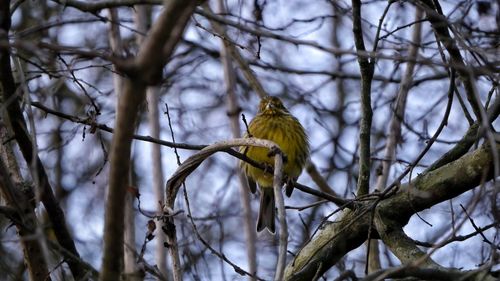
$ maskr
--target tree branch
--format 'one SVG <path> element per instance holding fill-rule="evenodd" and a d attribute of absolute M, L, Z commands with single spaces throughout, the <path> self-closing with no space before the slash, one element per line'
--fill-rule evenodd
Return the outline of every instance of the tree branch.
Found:
<path fill-rule="evenodd" d="M 359 132 L 359 174 L 357 186 L 357 196 L 366 195 L 369 191 L 370 169 L 370 149 L 371 129 L 372 119 L 371 96 L 371 85 L 374 72 L 374 63 L 369 61 L 365 56 L 358 55 L 358 62 L 360 67 L 361 77 L 361 116 Z M 353 33 L 357 52 L 361 53 L 366 52 L 363 36 L 361 20 L 361 0 L 352 0 L 353 12 Z"/>
<path fill-rule="evenodd" d="M 36 216 L 34 210 L 35 206 L 30 203 L 31 198 L 27 198 L 27 196 L 18 190 L 10 177 L 10 172 L 4 163 L 3 159 L 0 159 L 0 193 L 7 203 L 9 207 L 2 207 L 0 212 L 9 217 L 16 226 L 23 250 L 24 258 L 28 271 L 29 279 L 35 281 L 41 281 L 50 280 L 50 277 L 46 260 L 40 242 L 42 233 L 36 233 L 37 225 Z"/>
<path fill-rule="evenodd" d="M 134 71 L 128 71 L 129 77 L 124 81 L 123 92 L 119 97 L 115 129 L 111 149 L 109 185 L 108 197 L 106 208 L 104 246 L 104 254 L 102 266 L 101 281 L 112 281 L 120 279 L 121 271 L 121 261 L 123 253 L 123 242 L 124 236 L 123 229 L 124 205 L 126 185 L 126 179 L 129 171 L 131 143 L 140 106 L 144 100 L 147 83 L 154 83 L 161 79 L 162 69 L 167 62 L 175 46 L 182 36 L 185 27 L 197 3 L 196 1 L 187 1 L 178 0 L 174 1 L 165 1 L 165 8 L 158 18 L 140 49 L 137 56 L 131 63 Z M 181 271 L 174 271 L 174 280 L 181 280 Z M 180 264 L 178 256 L 173 256 L 173 262 Z"/>
<path fill-rule="evenodd" d="M 493 277 L 488 275 L 488 272 L 484 270 L 462 271 L 454 269 L 440 268 L 439 269 L 433 268 L 422 268 L 411 266 L 407 266 L 403 265 L 398 267 L 384 269 L 373 273 L 359 280 L 362 281 L 377 281 L 386 280 L 387 278 L 396 279 L 412 277 L 417 278 L 420 280 L 429 280 L 452 281 L 460 280 L 467 281 L 492 281 L 497 280 Z"/>
<path fill-rule="evenodd" d="M 426 268 L 441 268 L 441 266 L 431 259 L 426 253 L 419 249 L 414 241 L 404 233 L 401 226 L 385 219 L 381 216 L 376 216 L 375 222 L 376 228 L 383 242 L 400 261 L 404 265 L 413 265 L 418 267 L 422 266 Z"/>
<path fill-rule="evenodd" d="M 400 226 L 406 225 L 410 217 L 415 213 L 423 210 L 473 189 L 482 182 L 492 179 L 493 159 L 491 148 L 487 146 L 483 147 L 433 171 L 419 175 L 416 179 L 400 187 L 395 195 L 385 199 L 378 203 L 377 212 L 382 218 Z M 365 205 L 355 210 L 345 210 L 334 223 L 326 224 L 316 235 L 296 256 L 287 266 L 285 273 L 285 280 L 309 280 L 318 273 L 322 274 L 339 261 L 345 254 L 361 245 L 367 238 L 370 221 L 370 212 L 371 202 L 367 202 Z M 494 148 L 500 150 L 500 145 Z M 378 233 L 372 233 L 376 237 Z"/>
<path fill-rule="evenodd" d="M 286 215 L 283 194 L 282 195 L 283 177 L 283 154 L 280 150 L 274 157 L 274 171 L 273 188 L 277 211 L 278 218 L 280 226 L 279 235 L 279 248 L 278 257 L 274 279 L 276 281 L 282 281 L 286 264 L 286 260 L 288 240 L 288 228 L 286 220 Z"/>
<path fill-rule="evenodd" d="M 478 120 L 482 119 L 481 109 L 482 105 L 476 93 L 476 86 L 471 72 L 465 64 L 462 56 L 456 44 L 454 39 L 452 39 L 448 30 L 448 23 L 446 18 L 439 11 L 432 0 L 421 0 L 418 2 L 422 3 L 422 6 L 426 13 L 427 18 L 431 24 L 438 40 L 443 43 L 450 56 L 451 64 L 452 68 L 456 70 L 460 78 L 464 84 L 464 86 L 468 100 Z"/>
<path fill-rule="evenodd" d="M 33 178 L 37 178 L 41 194 L 41 200 L 48 214 L 54 230 L 57 241 L 75 257 L 80 257 L 77 250 L 67 227 L 64 213 L 55 197 L 43 164 L 38 156 L 33 153 L 33 143 L 27 129 L 23 114 L 19 104 L 19 98 L 16 92 L 17 88 L 15 84 L 10 61 L 10 53 L 9 49 L 0 49 L 0 76 L 3 100 L 6 106 L 8 118 L 7 124 L 13 131 L 17 142 L 26 162 L 30 166 L 34 162 Z M 9 7 L 10 1 L 2 1 L 0 9 L 0 41 L 7 40 L 8 33 L 10 28 L 10 12 Z M 69 267 L 75 279 L 82 278 L 85 274 L 85 269 L 81 267 L 79 261 L 65 255 Z"/>
<path fill-rule="evenodd" d="M 225 151 L 229 148 L 237 146 L 255 146 L 268 148 L 272 152 L 276 147 L 281 155 L 281 149 L 273 142 L 265 139 L 247 138 L 239 138 L 216 143 L 201 150 L 184 161 L 166 183 L 166 198 L 164 222 L 165 224 L 164 229 L 168 237 L 173 237 L 171 232 L 175 232 L 174 215 L 175 214 L 174 207 L 175 201 L 180 187 L 187 177 L 206 159 L 213 154 L 220 151 Z M 280 234 L 280 257 L 277 264 L 278 272 L 276 276 L 277 280 L 281 279 L 279 271 L 283 272 L 282 268 L 286 262 L 286 246 L 288 234 L 286 227 L 286 222 L 283 197 L 277 199 L 278 214 L 280 221 Z M 275 160 L 278 168 L 274 170 L 275 184 L 274 188 L 275 196 L 279 196 L 278 191 L 278 180 L 281 179 L 281 173 L 279 160 Z M 279 192 L 281 192 L 281 180 L 279 181 Z M 253 272 L 248 275 L 253 276 Z M 282 157 L 278 155 L 274 157 Z M 173 247 L 170 243 L 169 247 Z M 281 239 L 283 237 L 283 242 Z"/>

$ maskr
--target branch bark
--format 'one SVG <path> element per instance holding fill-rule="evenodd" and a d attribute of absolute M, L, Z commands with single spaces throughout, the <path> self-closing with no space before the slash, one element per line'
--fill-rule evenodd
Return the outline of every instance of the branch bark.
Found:
<path fill-rule="evenodd" d="M 50 279 L 48 271 L 47 263 L 40 244 L 40 239 L 27 239 L 24 237 L 38 237 L 36 231 L 36 216 L 34 210 L 34 205 L 29 203 L 32 198 L 27 197 L 16 185 L 21 183 L 16 180 L 16 176 L 20 178 L 20 174 L 17 168 L 17 164 L 12 163 L 13 156 L 7 147 L 9 144 L 5 142 L 8 140 L 6 127 L 4 127 L 3 120 L 1 120 L 0 134 L 0 138 L 2 145 L 0 153 L 0 196 L 6 203 L 8 207 L 3 209 L 6 211 L 1 213 L 9 218 L 16 227 L 20 239 L 20 243 L 22 247 L 24 258 L 30 280 L 37 281 L 42 281 Z"/>
<path fill-rule="evenodd" d="M 357 59 L 360 67 L 361 77 L 361 116 L 359 132 L 359 174 L 357 186 L 357 196 L 366 195 L 369 191 L 370 169 L 370 144 L 371 134 L 372 114 L 373 114 L 371 106 L 371 87 L 374 71 L 374 63 L 369 61 L 369 59 L 362 54 L 366 53 L 361 22 L 361 0 L 352 0 L 353 14 L 353 31 L 356 49 L 358 53 Z"/>
<path fill-rule="evenodd" d="M 138 267 L 135 258 L 136 249 L 135 244 L 135 220 L 133 203 L 135 198 L 133 194 L 126 191 L 124 208 L 125 210 L 123 219 L 124 221 L 124 256 L 122 257 L 124 266 L 124 271 L 127 281 L 139 281 L 140 279 L 136 273 L 138 271 Z M 110 24 L 108 35 L 111 49 L 113 53 L 120 56 L 124 53 L 123 44 L 119 27 L 116 23 L 118 23 L 120 19 L 119 20 L 118 10 L 114 8 L 111 8 L 107 11 L 109 12 Z M 122 77 L 118 73 L 113 73 L 113 82 L 115 95 L 117 96 L 121 94 L 123 81 Z M 128 171 L 126 186 L 131 186 L 131 178 L 132 171 Z M 114 65 L 113 68 L 116 72 L 116 68 Z"/>
<path fill-rule="evenodd" d="M 158 18 L 151 31 L 141 47 L 138 54 L 131 63 L 134 72 L 127 72 L 130 76 L 124 79 L 123 92 L 119 97 L 115 129 L 111 149 L 110 169 L 108 199 L 106 205 L 105 229 L 104 234 L 104 254 L 102 266 L 101 280 L 106 281 L 120 280 L 121 270 L 120 259 L 123 255 L 124 229 L 124 206 L 127 177 L 129 171 L 131 143 L 140 106 L 144 100 L 147 83 L 156 83 L 161 79 L 163 66 L 166 64 L 176 45 L 180 39 L 187 24 L 197 4 L 197 1 L 178 1 L 165 1 L 165 8 Z M 180 271 L 173 277 L 180 281 Z"/>
<path fill-rule="evenodd" d="M 66 261 L 75 279 L 79 279 L 85 277 L 85 270 L 81 265 L 78 259 L 80 257 L 67 227 L 64 212 L 55 198 L 49 180 L 42 162 L 38 156 L 32 152 L 34 144 L 28 132 L 26 123 L 24 119 L 22 111 L 19 104 L 19 98 L 16 92 L 17 88 L 15 84 L 10 61 L 10 50 L 1 48 L 0 51 L 0 76 L 3 100 L 6 106 L 8 118 L 6 123 L 13 131 L 17 142 L 25 160 L 29 167 L 34 162 L 33 177 L 38 179 L 39 188 L 41 192 L 41 200 L 49 216 L 56 238 L 60 245 L 68 251 L 72 255 L 65 255 Z M 0 41 L 4 40 L 8 41 L 8 34 L 11 24 L 10 5 L 10 1 L 2 1 L 0 5 Z M 77 256 L 77 259 L 72 258 Z"/>
<path fill-rule="evenodd" d="M 165 224 L 164 228 L 168 238 L 176 242 L 175 231 L 174 216 L 179 212 L 174 210 L 175 201 L 180 187 L 187 177 L 207 158 L 217 152 L 226 150 L 236 146 L 255 146 L 268 148 L 271 151 L 278 149 L 280 155 L 274 157 L 281 157 L 281 151 L 275 143 L 269 140 L 252 138 L 240 138 L 220 142 L 208 146 L 201 150 L 184 161 L 170 178 L 167 182 L 165 190 L 166 194 L 165 212 L 167 216 L 164 216 Z M 288 235 L 286 228 L 286 224 L 283 197 L 277 197 L 278 214 L 280 222 L 280 227 L 284 227 L 280 231 L 280 241 L 279 260 L 277 266 L 277 274 L 275 278 L 281 277 L 279 271 L 283 272 L 282 268 L 286 260 L 286 240 L 282 241 L 281 238 L 286 239 Z M 274 178 L 278 177 L 281 178 L 281 169 L 274 169 Z M 246 273 L 238 267 L 237 273 L 244 273 L 258 279 L 254 273 Z M 276 180 L 274 188 L 275 196 L 279 196 L 277 193 L 278 188 Z M 169 244 L 169 248 L 176 247 L 173 251 L 178 251 L 176 243 L 175 244 Z M 279 192 L 281 192 L 281 180 L 280 185 Z M 275 162 L 275 165 L 280 163 Z"/>
<path fill-rule="evenodd" d="M 474 188 L 483 182 L 492 179 L 493 159 L 491 148 L 486 145 L 448 164 L 429 172 L 421 174 L 414 180 L 400 187 L 396 194 L 381 201 L 378 205 L 376 211 L 379 216 L 401 227 L 406 225 L 411 216 L 418 212 L 431 207 L 439 203 L 455 197 Z M 310 280 L 314 276 L 320 276 L 341 259 L 345 254 L 361 245 L 367 238 L 370 221 L 370 212 L 373 203 L 369 202 L 362 207 L 355 210 L 345 210 L 335 222 L 327 225 L 296 255 L 295 259 L 288 264 L 285 274 L 285 280 Z M 377 233 L 373 233 L 373 238 L 377 238 Z M 498 144 L 494 149 L 499 150 L 500 146 Z"/>
<path fill-rule="evenodd" d="M 274 280 L 279 281 L 283 280 L 284 272 L 286 264 L 286 260 L 288 240 L 288 228 L 286 220 L 286 215 L 283 194 L 282 195 L 283 177 L 283 152 L 278 152 L 280 153 L 276 153 L 274 161 L 274 171 L 273 188 L 277 211 L 278 218 L 280 227 L 279 232 L 279 246 L 278 257 L 275 274 Z"/>
<path fill-rule="evenodd" d="M 162 152 L 160 144 L 156 143 L 151 143 L 151 162 L 153 189 L 156 200 L 154 202 L 158 202 L 156 210 L 159 215 L 163 212 L 160 202 L 164 202 L 164 191 L 163 193 L 164 180 L 162 158 Z M 148 113 L 149 129 L 151 137 L 158 139 L 160 138 L 160 132 L 161 128 L 160 123 L 159 108 L 160 86 L 149 86 L 146 93 L 146 98 L 148 106 Z M 135 12 L 134 19 L 137 30 L 143 34 L 136 34 L 136 40 L 139 46 L 144 41 L 144 36 L 148 31 L 148 27 L 151 21 L 151 9 L 145 6 L 138 5 L 134 7 Z M 168 272 L 166 260 L 165 244 L 166 240 L 165 233 L 162 231 L 157 231 L 155 237 L 156 241 L 155 250 L 155 257 L 156 265 L 161 273 L 166 277 Z M 155 220 L 156 229 L 160 230 L 162 225 L 161 221 Z"/>

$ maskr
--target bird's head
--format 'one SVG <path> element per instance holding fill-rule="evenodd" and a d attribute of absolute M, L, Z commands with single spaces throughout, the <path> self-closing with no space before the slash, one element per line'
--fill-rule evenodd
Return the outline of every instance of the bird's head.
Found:
<path fill-rule="evenodd" d="M 278 97 L 267 96 L 261 99 L 259 106 L 259 114 L 273 115 L 278 114 L 289 114 L 289 112 Z"/>

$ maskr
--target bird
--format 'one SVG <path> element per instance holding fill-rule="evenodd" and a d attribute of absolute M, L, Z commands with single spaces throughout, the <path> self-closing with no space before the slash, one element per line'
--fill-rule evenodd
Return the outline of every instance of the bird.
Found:
<path fill-rule="evenodd" d="M 286 192 L 287 196 L 290 197 L 293 190 L 293 184 L 297 179 L 301 173 L 309 156 L 310 151 L 308 138 L 305 130 L 297 118 L 293 116 L 278 97 L 272 96 L 266 96 L 260 100 L 257 114 L 250 122 L 244 137 L 251 137 L 273 141 L 279 146 L 284 155 L 284 163 L 283 167 L 284 177 L 284 183 L 287 183 Z M 273 187 L 273 175 L 270 169 L 262 169 L 252 166 L 251 164 L 241 160 L 240 165 L 249 182 L 250 189 L 254 194 L 256 191 L 255 183 L 259 186 L 260 194 L 260 205 L 257 222 L 257 232 L 261 232 L 266 227 L 271 234 L 275 234 L 275 203 Z M 244 154 L 249 158 L 268 167 L 274 167 L 274 161 L 273 152 L 267 148 L 252 146 L 240 147 L 240 152 Z"/>

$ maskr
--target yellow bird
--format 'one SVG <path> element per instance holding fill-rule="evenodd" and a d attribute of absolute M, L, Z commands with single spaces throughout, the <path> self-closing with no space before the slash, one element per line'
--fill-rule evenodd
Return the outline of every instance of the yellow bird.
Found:
<path fill-rule="evenodd" d="M 257 138 L 270 140 L 276 143 L 281 149 L 285 156 L 284 163 L 284 177 L 286 182 L 295 181 L 300 175 L 309 155 L 309 147 L 308 138 L 303 127 L 300 123 L 285 107 L 279 98 L 268 96 L 262 99 L 259 105 L 258 113 L 248 126 L 248 131 L 245 136 L 249 136 Z M 252 192 L 255 193 L 255 183 L 257 183 L 260 189 L 260 207 L 257 225 L 257 231 L 259 232 L 266 228 L 272 233 L 275 233 L 275 202 L 273 190 L 273 174 L 253 166 L 243 161 L 239 164 L 249 179 Z M 272 166 L 274 165 L 274 158 L 270 153 L 269 149 L 265 148 L 248 146 L 250 147 L 243 147 L 239 150 L 250 158 L 257 162 Z M 290 196 L 293 190 L 293 185 L 288 184 L 286 190 L 287 196 Z"/>

